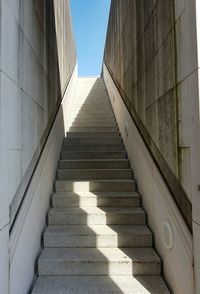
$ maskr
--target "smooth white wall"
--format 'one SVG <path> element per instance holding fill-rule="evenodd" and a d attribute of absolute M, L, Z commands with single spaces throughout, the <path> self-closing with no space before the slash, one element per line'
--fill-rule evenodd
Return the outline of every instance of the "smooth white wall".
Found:
<path fill-rule="evenodd" d="M 103 69 L 103 76 L 113 108 L 128 155 L 138 186 L 138 190 L 142 197 L 143 204 L 148 216 L 148 223 L 154 234 L 155 246 L 163 262 L 163 267 L 164 275 L 175 294 L 194 294 L 193 261 L 193 246 L 192 237 L 180 213 L 175 204 L 171 195 L 156 166 L 137 129 L 109 73 L 104 64 Z M 164 246 L 162 235 L 162 223 L 165 221 L 170 221 L 173 230 L 174 242 L 173 249 L 169 250 Z M 128 127 L 128 138 L 125 133 L 125 127 L 126 123 Z"/>
<path fill-rule="evenodd" d="M 35 272 L 35 267 L 36 259 L 40 251 L 42 233 L 46 225 L 46 217 L 49 206 L 49 202 L 52 192 L 61 148 L 65 134 L 65 129 L 69 128 L 64 123 L 65 119 L 64 118 L 65 115 L 70 115 L 70 106 L 73 99 L 77 81 L 77 65 L 65 94 L 54 124 L 47 142 L 36 170 L 35 172 L 19 214 L 10 238 L 10 292 L 0 292 L 0 293 L 21 294 L 27 294 L 33 280 Z"/>

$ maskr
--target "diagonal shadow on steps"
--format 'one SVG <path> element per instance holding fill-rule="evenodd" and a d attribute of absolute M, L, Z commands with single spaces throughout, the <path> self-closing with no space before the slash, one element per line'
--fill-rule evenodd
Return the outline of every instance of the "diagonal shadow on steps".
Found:
<path fill-rule="evenodd" d="M 102 192 L 94 191 L 94 184 L 84 174 L 84 181 L 79 175 L 79 179 L 67 177 L 68 182 L 67 191 L 73 191 L 71 203 L 65 196 L 65 192 L 59 192 L 60 202 L 53 197 L 53 208 L 49 214 L 49 222 L 51 226 L 51 230 L 47 231 L 45 236 L 46 246 L 54 247 L 51 253 L 55 254 L 55 259 L 65 263 L 70 260 L 69 267 L 66 272 L 60 272 L 61 277 L 58 278 L 54 284 L 56 289 L 59 285 L 63 285 L 63 289 L 67 289 L 67 292 L 51 292 L 52 289 L 48 289 L 49 293 L 137 293 L 169 293 L 161 279 L 158 281 L 159 276 L 155 274 L 152 268 L 152 275 L 135 276 L 135 266 L 139 260 L 138 256 L 141 254 L 140 246 L 144 243 L 143 248 L 148 258 L 148 251 L 152 244 L 152 237 L 151 233 L 148 229 L 144 230 L 144 234 L 135 234 L 134 230 L 138 229 L 141 233 L 142 225 L 133 226 L 126 223 L 126 215 L 116 216 L 116 209 L 122 209 L 121 204 L 109 200 L 105 201 L 106 195 L 104 195 L 104 205 L 102 202 Z M 71 139 L 72 149 L 63 151 L 60 159 L 81 160 L 89 161 L 92 159 L 119 159 L 126 158 L 126 153 L 121 150 L 112 152 L 112 157 L 109 158 L 109 152 L 95 152 L 94 146 L 94 153 L 85 149 L 78 152 L 78 148 L 72 148 L 76 145 L 78 146 L 88 140 L 88 147 L 92 142 L 92 138 L 121 138 L 117 133 L 116 123 L 104 86 L 102 89 L 102 80 L 97 79 L 92 88 L 86 95 L 86 99 L 82 104 L 75 106 L 72 115 L 73 122 L 70 131 L 73 136 L 68 136 L 67 139 Z M 90 194 L 92 201 L 89 206 L 84 204 L 83 197 L 80 192 L 80 187 L 84 182 L 84 187 Z M 51 242 L 48 239 L 48 233 L 54 235 Z M 131 205 L 122 208 L 130 211 L 131 216 Z M 73 170 L 73 166 L 67 167 L 60 168 Z M 113 180 L 108 177 L 105 179 L 109 182 Z M 84 277 L 85 272 L 91 277 Z M 98 114 L 94 107 L 94 106 L 98 107 Z M 84 250 L 85 256 L 82 260 Z M 60 253 L 60 258 L 56 257 Z M 99 170 L 104 169 L 100 166 Z M 98 97 L 95 95 L 98 91 Z M 111 212 L 115 209 L 115 213 Z M 134 246 L 135 250 L 131 250 Z M 138 270 L 140 266 L 138 262 Z M 159 265 L 159 258 L 157 262 Z M 82 103 L 81 95 L 80 99 Z"/>

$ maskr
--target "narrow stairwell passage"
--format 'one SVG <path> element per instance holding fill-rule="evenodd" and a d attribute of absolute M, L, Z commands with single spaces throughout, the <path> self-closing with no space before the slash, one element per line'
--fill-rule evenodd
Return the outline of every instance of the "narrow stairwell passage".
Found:
<path fill-rule="evenodd" d="M 55 191 L 52 196 L 52 206 L 48 214 L 48 226 L 44 234 L 44 248 L 38 261 L 38 278 L 32 294 L 95 293 L 154 293 L 165 294 L 169 292 L 161 276 L 161 262 L 159 257 L 152 246 L 152 234 L 146 223 L 146 212 L 142 209 L 140 196 L 136 190 L 136 186 L 123 143 L 121 139 L 109 99 L 102 78 L 80 78 L 71 117 L 72 125 L 64 141 L 55 184 Z"/>

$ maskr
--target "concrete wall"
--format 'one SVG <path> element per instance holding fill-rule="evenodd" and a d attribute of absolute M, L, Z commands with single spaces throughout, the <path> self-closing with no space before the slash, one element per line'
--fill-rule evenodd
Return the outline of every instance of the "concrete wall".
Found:
<path fill-rule="evenodd" d="M 198 189 L 200 181 L 200 134 L 199 130 L 200 126 L 200 109 L 199 105 L 200 97 L 200 1 L 196 0 L 196 16 L 192 21 L 196 24 L 197 44 L 196 44 L 198 60 L 198 66 L 194 71 L 188 81 L 190 81 L 190 85 L 188 82 L 188 93 L 190 93 L 189 100 L 192 107 L 190 111 L 190 115 L 192 119 L 190 125 L 190 134 L 192 142 L 193 142 L 191 150 L 191 165 L 193 170 L 193 174 L 192 179 L 193 180 L 192 187 L 192 192 L 193 200 L 192 198 L 193 206 L 193 223 L 194 255 L 195 279 L 195 285 L 196 293 L 200 294 L 200 257 L 199 253 L 200 243 L 200 189 Z M 187 16 L 191 15 L 191 13 Z"/>
<path fill-rule="evenodd" d="M 199 255 L 200 241 L 200 199 L 199 195 L 200 173 L 200 147 L 199 82 L 200 38 L 199 27 L 200 11 L 199 0 L 169 0 L 165 1 L 159 0 L 132 0 L 128 1 L 118 0 L 112 2 L 105 49 L 104 62 L 128 110 L 136 125 L 167 184 L 169 194 L 173 197 L 188 226 L 193 232 L 193 244 L 194 252 L 190 251 L 189 259 L 191 278 L 191 254 L 194 254 L 195 288 L 187 293 L 200 293 L 200 259 Z M 152 214 L 152 204 L 145 200 L 146 209 Z M 151 220 L 152 224 L 159 220 L 155 217 Z M 163 251 L 156 242 L 163 257 Z M 156 235 L 158 231 L 152 225 Z M 145 189 L 142 189 L 146 198 Z M 176 289 L 175 294 L 181 291 Z M 156 204 L 157 210 L 161 209 Z M 189 283 L 192 285 L 192 278 Z M 138 178 L 140 174 L 138 169 Z M 172 285 L 173 281 L 169 279 Z M 167 265 L 169 261 L 167 257 Z"/>
<path fill-rule="evenodd" d="M 59 105 L 76 63 L 76 53 L 71 24 L 69 1 L 65 0 L 56 1 L 50 0 L 41 1 L 37 0 L 0 0 L 0 98 L 0 184 L 1 188 L 0 199 L 1 204 L 0 209 L 0 277 L 0 293 L 8 293 L 8 251 L 8 238 L 9 226 L 15 217 L 30 178 L 35 166 Z M 52 174 L 55 166 L 52 162 Z M 33 253 L 33 260 L 36 255 Z M 44 213 L 45 209 L 40 211 Z"/>
<path fill-rule="evenodd" d="M 144 208 L 147 212 L 148 220 L 148 224 L 153 232 L 154 234 L 154 243 L 163 263 L 163 274 L 168 283 L 170 289 L 176 294 L 183 294 L 194 293 L 193 255 L 193 243 L 192 236 L 187 227 L 179 211 L 176 206 L 170 193 L 162 177 L 134 122 L 127 109 L 125 104 L 105 65 L 103 68 L 103 75 L 108 92 L 118 124 L 128 155 L 134 174 L 139 192 L 141 195 Z M 167 249 L 163 240 L 162 225 L 166 220 L 171 223 L 173 235 L 173 246 L 171 250 Z"/>
<path fill-rule="evenodd" d="M 160 0 L 124 1 L 112 1 L 105 51 L 104 61 L 120 91 L 125 102 L 137 125 L 171 189 L 175 195 L 175 199 L 191 229 L 192 225 L 191 205 L 194 189 L 196 189 L 197 181 L 192 179 L 191 175 L 194 175 L 191 153 L 192 143 L 191 133 L 192 129 L 192 115 L 193 107 L 190 103 L 192 94 L 197 98 L 197 81 L 196 74 L 197 64 L 196 35 L 195 1 L 168 0 L 164 1 Z"/>
<path fill-rule="evenodd" d="M 17 294 L 15 293 L 27 294 L 34 282 L 34 277 L 37 273 L 35 270 L 36 261 L 41 249 L 41 240 L 42 234 L 46 225 L 46 218 L 50 203 L 50 197 L 52 193 L 55 179 L 58 162 L 65 132 L 65 129 L 69 128 L 69 124 L 65 122 L 65 117 L 70 117 L 70 111 L 75 92 L 77 80 L 77 66 L 74 71 L 68 87 L 63 99 L 62 104 L 59 109 L 57 116 L 49 137 L 47 141 L 38 165 L 30 184 L 24 200 L 14 227 L 11 233 L 10 238 L 9 250 L 10 252 L 10 290 L 9 294 Z"/>

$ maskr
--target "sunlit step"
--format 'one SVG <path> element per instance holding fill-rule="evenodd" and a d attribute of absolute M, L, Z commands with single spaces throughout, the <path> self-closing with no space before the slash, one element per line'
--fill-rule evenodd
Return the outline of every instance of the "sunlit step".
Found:
<path fill-rule="evenodd" d="M 126 276 L 146 274 L 156 275 L 160 274 L 161 267 L 159 258 L 155 251 L 151 248 L 124 248 L 122 249 L 116 248 L 44 248 L 38 262 L 38 271 L 39 275 L 67 275 L 71 276 L 76 275 L 119 275 Z"/>
<path fill-rule="evenodd" d="M 110 226 L 102 225 L 64 225 L 60 226 L 49 226 L 46 230 L 44 234 L 44 247 L 73 247 L 77 248 L 86 247 L 106 248 L 113 247 L 148 247 L 152 246 L 152 235 L 149 229 L 144 225 L 108 225 Z"/>
<path fill-rule="evenodd" d="M 103 294 L 123 294 L 171 294 L 168 290 L 161 277 L 156 275 L 140 276 L 135 277 L 129 276 L 123 277 L 125 276 L 97 276 L 91 275 L 93 276 L 42 276 L 38 278 L 36 285 L 32 294 L 40 294 L 44 293 L 53 294 L 65 294 L 63 293 L 72 294 Z"/>
<path fill-rule="evenodd" d="M 98 123 L 98 121 L 101 125 L 102 122 L 112 123 L 112 122 L 116 123 L 116 121 L 114 117 L 114 116 L 109 117 L 103 116 L 105 117 L 99 116 L 97 117 L 96 115 L 92 116 L 77 116 L 75 113 L 74 115 L 70 117 L 72 123 L 76 121 L 76 118 L 79 123 L 91 122 L 95 122 Z"/>
<path fill-rule="evenodd" d="M 77 193 L 71 192 L 61 192 L 59 193 L 54 193 L 52 197 L 52 203 L 53 207 L 88 207 L 97 207 L 95 206 L 102 207 L 107 206 L 118 207 L 127 206 L 132 207 L 139 206 L 140 204 L 140 197 L 137 192 L 94 192 L 96 193 L 88 192 L 81 192 Z"/>
<path fill-rule="evenodd" d="M 85 120 L 83 121 L 93 120 L 91 121 L 95 120 L 109 122 L 115 121 L 116 122 L 114 115 L 114 114 L 111 113 L 109 116 L 107 114 L 103 113 L 99 114 L 99 113 L 92 114 L 86 113 L 78 113 L 77 111 L 70 114 L 72 115 L 70 117 L 72 122 L 77 119 L 80 121 Z"/>
<path fill-rule="evenodd" d="M 69 225 L 67 224 L 76 225 L 82 224 L 87 225 L 96 225 L 117 224 L 145 224 L 146 216 L 144 210 L 139 207 L 100 207 L 102 208 L 94 207 L 73 208 L 61 207 L 53 207 L 48 214 L 48 221 L 49 225 Z"/>
<path fill-rule="evenodd" d="M 63 191 L 70 192 L 88 192 L 86 191 L 95 192 L 102 192 L 111 191 L 109 192 L 122 191 L 124 192 L 129 191 L 135 191 L 136 185 L 134 180 L 132 179 L 128 180 L 124 179 L 111 179 L 107 180 L 105 179 L 103 180 L 93 180 L 89 181 L 83 180 L 76 181 L 70 180 L 72 181 L 62 180 L 57 180 L 55 183 L 55 188 L 57 192 Z"/>

